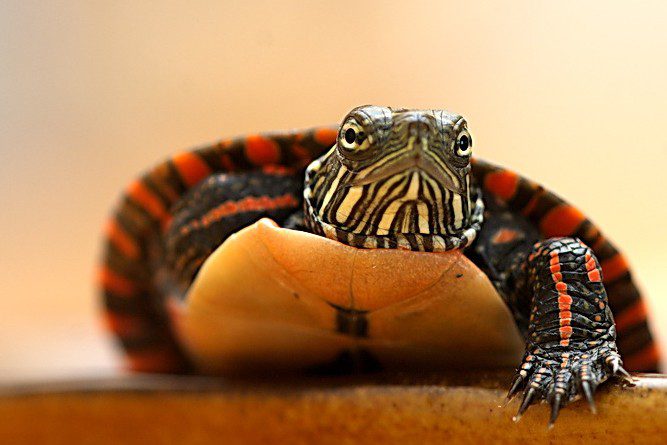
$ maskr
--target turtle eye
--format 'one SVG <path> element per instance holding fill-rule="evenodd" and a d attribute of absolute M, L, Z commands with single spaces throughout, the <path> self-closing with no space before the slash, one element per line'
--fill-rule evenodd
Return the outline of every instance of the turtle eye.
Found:
<path fill-rule="evenodd" d="M 454 150 L 456 155 L 462 157 L 466 157 L 470 155 L 472 151 L 472 141 L 470 136 L 468 132 L 464 130 L 458 136 L 455 142 Z"/>
<path fill-rule="evenodd" d="M 348 128 L 345 133 L 344 136 L 345 140 L 348 144 L 352 144 L 356 141 L 357 135 L 356 131 L 352 128 Z"/>
<path fill-rule="evenodd" d="M 340 131 L 338 144 L 341 152 L 347 157 L 354 158 L 366 154 L 369 143 L 369 139 L 363 129 L 354 119 L 344 124 Z"/>

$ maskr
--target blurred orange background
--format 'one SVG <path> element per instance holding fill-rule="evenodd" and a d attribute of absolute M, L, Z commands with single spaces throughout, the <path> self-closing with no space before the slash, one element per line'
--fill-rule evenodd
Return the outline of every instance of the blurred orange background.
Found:
<path fill-rule="evenodd" d="M 175 151 L 222 137 L 251 132 L 338 122 L 351 107 L 366 103 L 411 107 L 446 108 L 467 116 L 476 144 L 476 153 L 540 181 L 585 210 L 627 254 L 652 308 L 654 326 L 667 341 L 667 309 L 665 271 L 667 211 L 663 195 L 667 185 L 667 5 L 663 2 L 493 2 L 332 2 L 262 1 L 255 2 L 147 1 L 88 2 L 84 1 L 41 2 L 24 0 L 0 2 L 0 378 L 67 376 L 114 372 L 118 357 L 98 320 L 98 302 L 93 283 L 102 225 L 121 188 L 137 174 Z"/>

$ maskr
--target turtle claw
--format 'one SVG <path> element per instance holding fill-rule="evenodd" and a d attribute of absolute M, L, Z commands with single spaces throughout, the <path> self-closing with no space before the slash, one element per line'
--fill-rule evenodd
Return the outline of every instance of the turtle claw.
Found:
<path fill-rule="evenodd" d="M 513 381 L 506 398 L 506 405 L 523 388 L 524 396 L 518 411 L 513 419 L 516 423 L 531 405 L 543 401 L 550 401 L 551 413 L 548 426 L 553 427 L 562 409 L 572 401 L 581 398 L 585 399 L 591 412 L 596 415 L 597 411 L 594 395 L 597 386 L 614 375 L 626 380 L 633 379 L 623 367 L 614 345 L 607 344 L 599 347 L 586 350 L 572 349 L 568 352 L 543 350 L 532 346 L 532 354 L 527 354 Z"/>
<path fill-rule="evenodd" d="M 523 381 L 523 376 L 519 374 L 514 381 L 514 382 L 509 390 L 504 402 L 503 407 L 508 405 L 514 397 L 519 391 L 522 385 Z"/>
<path fill-rule="evenodd" d="M 618 370 L 614 372 L 615 376 L 619 374 L 626 380 L 630 383 L 634 383 L 634 379 L 630 373 L 621 366 Z"/>
<path fill-rule="evenodd" d="M 517 413 L 513 418 L 514 422 L 518 422 L 522 416 L 531 404 L 536 396 L 538 391 L 534 387 L 530 387 L 524 394 L 524 397 L 521 405 Z"/>
<path fill-rule="evenodd" d="M 611 361 L 611 374 L 619 377 L 623 380 L 630 384 L 634 384 L 634 379 L 631 375 L 622 365 L 620 358 L 614 357 Z"/>
<path fill-rule="evenodd" d="M 593 392 L 590 385 L 589 381 L 583 380 L 581 383 L 581 388 L 584 394 L 589 406 L 590 410 L 593 414 L 597 414 L 597 410 L 593 396 Z"/>
<path fill-rule="evenodd" d="M 554 424 L 558 417 L 560 411 L 562 398 L 562 393 L 556 392 L 552 400 L 551 410 L 551 414 L 548 426 L 549 429 L 553 428 Z"/>

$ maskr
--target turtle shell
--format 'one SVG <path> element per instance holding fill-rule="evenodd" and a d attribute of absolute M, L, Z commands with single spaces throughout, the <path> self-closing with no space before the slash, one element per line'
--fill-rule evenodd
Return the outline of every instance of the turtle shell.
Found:
<path fill-rule="evenodd" d="M 199 369 L 209 373 L 234 373 L 265 368 L 284 369 L 316 367 L 335 362 L 339 357 L 360 351 L 378 361 L 385 368 L 414 368 L 512 366 L 521 358 L 522 341 L 509 311 L 486 276 L 458 250 L 441 253 L 427 253 L 388 249 L 363 250 L 312 234 L 281 228 L 271 220 L 263 219 L 228 238 L 205 262 L 183 303 L 172 302 L 171 312 L 178 337 Z"/>
<path fill-rule="evenodd" d="M 329 126 L 309 130 L 257 135 L 227 140 L 176 155 L 152 169 L 128 186 L 105 229 L 105 251 L 98 278 L 105 308 L 105 322 L 125 350 L 127 367 L 136 371 L 163 372 L 191 372 L 181 347 L 182 342 L 202 368 L 221 370 L 239 368 L 256 361 L 291 367 L 323 362 L 350 348 L 369 349 L 382 361 L 436 364 L 454 361 L 455 365 L 515 363 L 517 334 L 507 309 L 482 273 L 459 252 L 432 254 L 392 251 L 362 251 L 311 235 L 282 229 L 263 222 L 249 227 L 227 240 L 207 262 L 183 306 L 170 300 L 162 293 L 149 259 L 160 253 L 156 246 L 171 217 L 169 210 L 186 192 L 210 175 L 223 172 L 247 171 L 272 165 L 300 169 L 332 146 L 338 132 Z M 543 237 L 575 236 L 592 248 L 598 258 L 618 334 L 618 346 L 628 370 L 654 370 L 660 358 L 647 321 L 647 310 L 624 256 L 582 212 L 538 184 L 504 168 L 473 158 L 473 179 L 482 189 L 484 199 L 495 199 L 533 224 Z M 256 292 L 260 283 L 269 293 Z M 232 354 L 226 359 L 218 356 L 224 352 Z M 290 342 L 302 346 L 288 348 Z"/>

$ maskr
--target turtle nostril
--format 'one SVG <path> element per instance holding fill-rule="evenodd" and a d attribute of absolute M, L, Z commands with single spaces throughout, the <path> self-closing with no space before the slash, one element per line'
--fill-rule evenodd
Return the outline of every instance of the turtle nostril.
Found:
<path fill-rule="evenodd" d="M 408 124 L 408 130 L 410 136 L 421 137 L 425 137 L 428 133 L 429 127 L 427 123 L 422 121 L 413 121 Z"/>

